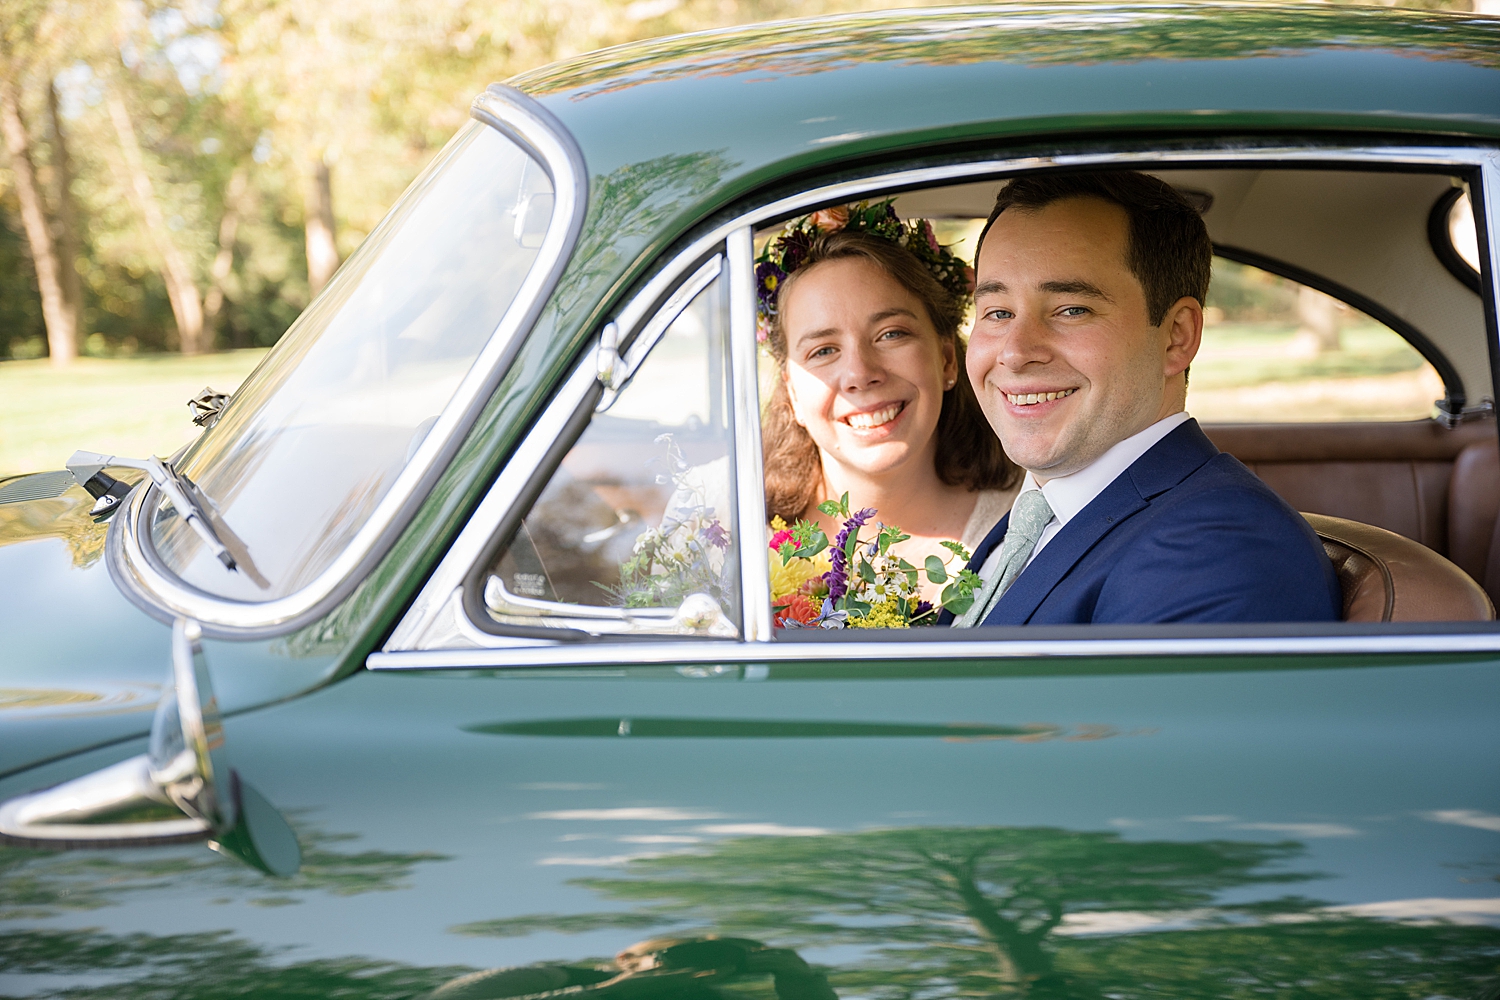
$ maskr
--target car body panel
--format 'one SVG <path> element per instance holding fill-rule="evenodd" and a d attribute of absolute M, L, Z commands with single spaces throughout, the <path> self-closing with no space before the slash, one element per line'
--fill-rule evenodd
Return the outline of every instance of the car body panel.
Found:
<path fill-rule="evenodd" d="M 194 846 L 94 854 L 88 891 L 75 901 L 62 894 L 80 874 L 66 853 L 13 858 L 6 885 L 25 889 L 38 916 L 8 944 L 16 987 L 93 985 L 78 995 L 128 996 L 173 984 L 185 994 L 319 973 L 354 996 L 411 996 L 472 968 L 599 960 L 652 935 L 732 934 L 799 951 L 841 991 L 986 982 L 1003 994 L 1007 960 L 1024 976 L 1063 977 L 1060 995 L 1085 996 L 1157 982 L 1155 995 L 1204 995 L 1200 962 L 1211 959 L 1220 981 L 1322 976 L 1337 966 L 1351 995 L 1384 996 L 1394 969 L 1436 994 L 1478 990 L 1495 941 L 1493 863 L 1500 794 L 1493 780 L 1500 662 L 1336 667 L 1311 658 L 1280 670 L 1058 675 L 1054 664 L 1033 660 L 1029 677 L 913 665 L 897 674 L 777 666 L 761 681 L 711 669 L 358 675 L 313 695 L 230 719 L 225 736 L 245 775 L 298 826 L 307 861 L 292 880 L 267 879 Z M 1003 906 L 1005 884 L 981 881 L 977 899 L 943 876 L 947 853 L 971 852 L 1031 877 L 1034 899 Z M 1063 922 L 1039 935 L 1037 947 L 989 942 L 979 928 L 985 900 L 1023 926 L 1056 904 Z M 60 942 L 113 954 L 110 969 L 79 978 Z M 406 992 L 358 976 L 363 967 L 400 973 Z M 1383 944 L 1351 953 L 1344 939 L 1362 934 Z M 34 771 L 57 778 L 89 760 Z M 1285 948 L 1278 965 L 1260 945 Z"/>
<path fill-rule="evenodd" d="M 56 497 L 0 505 L 0 580 L 6 581 L 0 605 L 0 689 L 0 775 L 10 774 L 55 757 L 145 734 L 169 673 L 169 628 L 145 615 L 114 586 L 102 556 L 107 525 L 94 523 L 87 514 L 95 500 L 76 485 Z M 227 711 L 237 711 L 290 697 L 325 683 L 332 675 L 333 657 L 285 639 L 258 643 L 211 643 L 217 659 L 225 664 L 217 694 Z"/>

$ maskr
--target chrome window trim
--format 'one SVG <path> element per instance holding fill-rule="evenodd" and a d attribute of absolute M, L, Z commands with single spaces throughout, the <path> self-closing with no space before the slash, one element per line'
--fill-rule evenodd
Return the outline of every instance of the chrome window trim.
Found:
<path fill-rule="evenodd" d="M 662 642 L 640 641 L 524 646 L 512 644 L 507 648 L 380 651 L 369 655 L 365 667 L 375 671 L 550 668 L 554 667 L 692 665 L 707 661 L 774 664 L 825 660 L 835 655 L 841 661 L 887 662 L 1105 658 L 1130 657 L 1145 658 L 1244 655 L 1270 656 L 1350 654 L 1500 653 L 1499 631 L 1490 634 L 1313 636 L 1213 638 L 1070 639 L 881 642 L 859 640 L 839 643 L 755 642 L 713 639 Z"/>
<path fill-rule="evenodd" d="M 681 284 L 634 338 L 623 359 L 623 368 L 615 375 L 619 385 L 606 386 L 595 408 L 596 413 L 605 413 L 630 384 L 648 354 L 692 300 L 723 271 L 724 258 L 722 254 L 715 254 Z"/>
<path fill-rule="evenodd" d="M 774 638 L 769 595 L 769 565 L 763 544 L 748 544 L 767 523 L 763 484 L 763 455 L 758 371 L 757 296 L 754 269 L 753 225 L 742 225 L 727 235 L 726 244 L 729 260 L 730 360 L 734 431 L 734 487 L 736 498 L 736 527 L 740 549 L 742 635 L 747 642 L 760 643 Z"/>
<path fill-rule="evenodd" d="M 1482 212 L 1476 212 L 1476 221 L 1482 224 L 1482 229 L 1476 234 L 1482 245 L 1487 247 L 1488 283 L 1480 285 L 1487 295 L 1485 320 L 1491 338 L 1490 347 L 1492 384 L 1496 389 L 1496 395 L 1500 397 L 1500 150 L 1490 149 L 1480 165 L 1480 189 L 1483 203 Z M 1491 405 L 1498 401 L 1491 398 Z"/>
<path fill-rule="evenodd" d="M 593 352 L 588 350 L 512 456 L 385 644 L 385 650 L 396 650 L 456 639 L 474 647 L 533 647 L 553 640 L 500 636 L 474 624 L 464 608 L 463 589 L 469 573 L 488 548 L 495 531 L 527 487 L 557 440 L 584 402 L 599 378 Z M 626 355 L 628 370 L 632 376 L 649 350 L 693 298 L 719 276 L 724 266 L 724 255 L 715 252 L 684 280 L 658 309 L 652 308 L 669 290 L 677 277 L 715 248 L 711 242 L 699 253 L 674 259 L 674 267 L 663 268 L 619 312 L 613 322 L 628 336 L 640 329 Z M 570 627 L 567 619 L 584 617 L 562 613 L 575 607 L 557 603 L 556 628 Z M 593 407 L 598 413 L 614 401 L 607 391 Z M 527 602 L 546 606 L 551 602 Z"/>
<path fill-rule="evenodd" d="M 742 527 L 752 511 L 764 509 L 759 461 L 740 448 L 744 381 L 756 390 L 754 427 L 746 430 L 759 443 L 758 392 L 754 371 L 753 231 L 756 227 L 809 209 L 895 189 L 1004 176 L 1039 169 L 1067 167 L 1329 163 L 1482 170 L 1492 284 L 1500 284 L 1500 151 L 1486 146 L 1409 147 L 1320 144 L 1247 147 L 1240 141 L 1156 150 L 1103 151 L 1000 158 L 882 172 L 818 187 L 751 208 L 707 231 L 661 268 L 616 319 L 622 330 L 631 328 L 677 278 L 718 244 L 727 244 L 731 283 L 731 346 L 736 408 L 736 486 Z M 457 566 L 460 544 L 456 542 L 382 651 L 369 655 L 367 667 L 382 670 L 633 664 L 691 664 L 707 658 L 752 662 L 797 661 L 829 655 L 822 647 L 772 642 L 768 595 L 768 565 L 759 566 L 758 590 L 752 589 L 753 559 L 742 559 L 744 639 L 705 639 L 664 643 L 647 640 L 570 644 L 489 635 L 467 622 L 456 591 L 483 545 L 546 453 L 547 440 L 528 450 L 530 465 L 511 476 L 522 455 L 519 450 L 460 536 L 471 562 Z M 1253 655 L 1500 652 L 1500 631 L 1490 634 L 1209 638 L 982 640 L 967 642 L 839 642 L 840 660 L 981 659 L 1039 657 Z M 439 635 L 428 625 L 450 606 L 458 617 L 457 630 L 480 649 L 415 649 Z M 1499 288 L 1491 293 L 1488 322 L 1493 323 Z M 549 424 L 559 428 L 566 421 L 549 412 Z M 593 373 L 586 365 L 573 378 Z"/>
<path fill-rule="evenodd" d="M 296 592 L 271 601 L 249 602 L 224 599 L 187 584 L 163 564 L 149 537 L 151 518 L 160 500 L 156 488 L 138 489 L 111 525 L 106 548 L 110 573 L 127 597 L 150 614 L 166 622 L 182 616 L 200 622 L 205 635 L 247 639 L 281 635 L 316 619 L 344 599 L 388 550 L 444 471 L 496 388 L 516 350 L 555 287 L 581 233 L 588 197 L 588 174 L 579 145 L 559 120 L 532 98 L 512 88 L 494 84 L 472 102 L 471 116 L 517 142 L 531 154 L 553 180 L 555 211 L 536 258 L 515 297 L 433 427 L 349 545 L 314 580 Z"/>

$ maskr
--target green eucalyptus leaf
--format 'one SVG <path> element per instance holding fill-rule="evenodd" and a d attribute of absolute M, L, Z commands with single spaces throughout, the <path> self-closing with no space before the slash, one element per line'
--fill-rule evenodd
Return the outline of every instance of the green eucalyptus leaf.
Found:
<path fill-rule="evenodd" d="M 942 560 L 935 555 L 929 555 L 925 561 L 925 569 L 930 582 L 937 584 L 943 584 L 948 578 L 945 566 Z"/>

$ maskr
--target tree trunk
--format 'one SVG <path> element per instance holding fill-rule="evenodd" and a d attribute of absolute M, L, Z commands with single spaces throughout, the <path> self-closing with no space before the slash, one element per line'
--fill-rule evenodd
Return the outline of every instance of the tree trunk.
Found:
<path fill-rule="evenodd" d="M 312 295 L 317 296 L 338 267 L 340 262 L 335 240 L 335 224 L 332 205 L 330 169 L 321 155 L 315 164 L 305 190 L 305 231 L 309 286 Z"/>
<path fill-rule="evenodd" d="M 106 102 L 123 152 L 131 183 L 132 197 L 162 261 L 162 273 L 176 321 L 180 350 L 185 354 L 198 354 L 205 350 L 202 305 L 187 260 L 171 238 L 145 164 L 134 128 L 123 100 L 115 88 L 106 87 Z"/>
<path fill-rule="evenodd" d="M 224 284 L 232 268 L 234 248 L 243 201 L 247 187 L 247 175 L 244 168 L 237 168 L 231 176 L 225 195 L 225 209 L 219 229 L 218 249 L 210 271 L 210 286 L 204 301 L 204 313 L 208 322 L 214 320 L 221 309 L 224 298 Z"/>
<path fill-rule="evenodd" d="M 77 331 L 67 304 L 58 260 L 47 221 L 30 146 L 29 135 L 20 114 L 19 92 L 13 81 L 0 78 L 0 122 L 15 178 L 22 217 L 36 272 L 52 365 L 64 368 L 77 357 Z"/>
<path fill-rule="evenodd" d="M 1313 355 L 1342 350 L 1341 335 L 1342 318 L 1337 300 L 1312 288 L 1303 286 L 1299 289 L 1298 308 L 1300 327 L 1296 336 L 1306 344 L 1305 353 Z"/>
<path fill-rule="evenodd" d="M 54 216 L 57 252 L 60 258 L 61 284 L 77 337 L 83 335 L 83 296 L 77 264 L 80 248 L 78 215 L 72 192 L 73 171 L 59 112 L 56 84 L 48 84 L 48 112 L 52 135 L 54 194 Z"/>

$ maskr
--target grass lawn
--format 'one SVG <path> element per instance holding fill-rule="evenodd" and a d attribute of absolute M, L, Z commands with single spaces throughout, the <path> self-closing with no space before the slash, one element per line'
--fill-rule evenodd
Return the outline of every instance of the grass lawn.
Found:
<path fill-rule="evenodd" d="M 1442 382 L 1430 365 L 1398 335 L 1377 323 L 1352 324 L 1341 331 L 1342 350 L 1310 355 L 1298 340 L 1294 326 L 1245 323 L 1206 327 L 1202 347 L 1191 368 L 1188 409 L 1196 417 L 1207 422 L 1273 422 L 1422 419 L 1431 415 L 1434 400 L 1443 396 Z"/>
<path fill-rule="evenodd" d="M 62 469 L 67 458 L 78 449 L 137 457 L 149 454 L 169 455 L 200 431 L 190 422 L 187 400 L 206 386 L 231 393 L 267 353 L 263 348 L 198 356 L 160 355 L 126 359 L 81 359 L 64 371 L 54 371 L 46 360 L 0 362 L 0 475 Z"/>
<path fill-rule="evenodd" d="M 169 455 L 199 432 L 190 422 L 186 401 L 205 386 L 232 393 L 266 353 L 261 349 L 219 353 L 191 358 L 169 355 L 110 360 L 82 358 L 67 370 L 55 372 L 46 360 L 0 362 L 0 476 L 61 468 L 76 449 L 138 457 L 150 454 Z M 1206 329 L 1203 348 L 1193 366 L 1188 406 L 1194 415 L 1207 421 L 1401 420 L 1426 417 L 1443 389 L 1435 374 L 1409 345 L 1383 326 L 1351 326 L 1343 332 L 1343 350 L 1312 357 L 1299 352 L 1292 327 L 1263 324 L 1224 324 Z"/>

